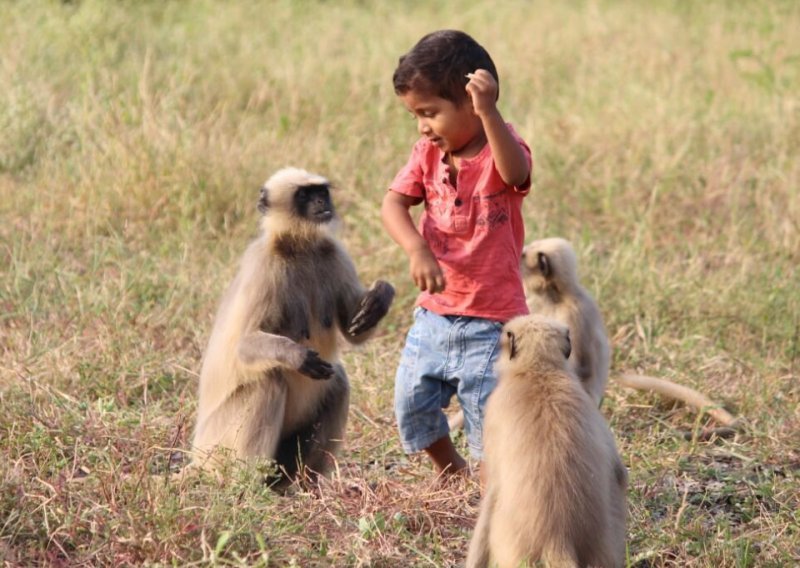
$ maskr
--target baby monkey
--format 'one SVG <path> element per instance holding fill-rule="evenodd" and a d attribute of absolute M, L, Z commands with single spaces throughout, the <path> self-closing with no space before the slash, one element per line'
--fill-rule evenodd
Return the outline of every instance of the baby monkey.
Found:
<path fill-rule="evenodd" d="M 593 567 L 615 568 L 625 565 L 626 495 L 627 475 L 612 434 L 602 415 L 567 362 L 571 350 L 568 327 L 557 321 L 535 315 L 514 318 L 504 326 L 501 341 L 501 355 L 498 365 L 498 385 L 487 403 L 484 436 L 487 485 L 467 559 L 466 567 L 475 568 L 496 565 L 503 568 L 544 560 L 548 566 Z"/>

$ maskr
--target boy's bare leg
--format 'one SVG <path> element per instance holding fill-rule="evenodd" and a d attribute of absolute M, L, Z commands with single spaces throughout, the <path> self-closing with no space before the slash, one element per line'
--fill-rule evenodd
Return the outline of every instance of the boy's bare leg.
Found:
<path fill-rule="evenodd" d="M 467 467 L 467 462 L 456 450 L 449 435 L 446 435 L 437 440 L 425 449 L 426 454 L 430 457 L 434 464 L 437 473 L 447 475 L 458 473 L 464 473 Z"/>

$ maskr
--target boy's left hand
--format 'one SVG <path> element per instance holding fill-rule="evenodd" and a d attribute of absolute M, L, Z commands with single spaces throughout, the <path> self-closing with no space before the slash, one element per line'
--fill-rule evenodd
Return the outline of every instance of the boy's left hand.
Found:
<path fill-rule="evenodd" d="M 475 113 L 479 116 L 487 114 L 495 110 L 498 90 L 498 86 L 493 76 L 486 70 L 478 68 L 475 72 L 467 74 L 469 81 L 466 86 L 466 90 L 470 96 Z"/>

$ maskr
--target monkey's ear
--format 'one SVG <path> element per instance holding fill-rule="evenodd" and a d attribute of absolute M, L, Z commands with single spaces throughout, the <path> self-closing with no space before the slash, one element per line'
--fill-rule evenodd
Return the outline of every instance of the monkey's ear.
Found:
<path fill-rule="evenodd" d="M 565 359 L 569 359 L 571 352 L 571 341 L 570 336 L 568 328 L 565 332 L 565 339 L 562 346 L 562 352 L 564 355 Z"/>
<path fill-rule="evenodd" d="M 551 275 L 552 271 L 550 264 L 549 259 L 545 253 L 539 252 L 537 257 L 538 259 L 538 265 L 539 269 L 544 277 L 548 279 Z"/>
<path fill-rule="evenodd" d="M 261 214 L 265 214 L 269 207 L 268 192 L 267 188 L 265 186 L 260 188 L 259 199 L 257 205 L 258 210 Z"/>
<path fill-rule="evenodd" d="M 509 352 L 509 358 L 514 359 L 518 352 L 516 346 L 516 341 L 515 334 L 510 331 L 506 331 L 506 335 L 508 344 Z"/>

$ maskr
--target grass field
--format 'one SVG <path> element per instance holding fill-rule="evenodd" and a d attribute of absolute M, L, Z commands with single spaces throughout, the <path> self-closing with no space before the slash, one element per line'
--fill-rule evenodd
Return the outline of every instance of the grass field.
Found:
<path fill-rule="evenodd" d="M 403 254 L 382 229 L 378 213 L 382 194 L 416 139 L 415 124 L 394 98 L 390 78 L 398 57 L 426 32 L 447 26 L 467 30 L 489 49 L 501 73 L 501 112 L 531 144 L 535 158 L 534 190 L 524 205 L 528 238 L 563 235 L 577 246 L 582 278 L 602 308 L 614 345 L 612 380 L 603 407 L 630 472 L 629 566 L 800 566 L 800 33 L 800 4 L 791 1 L 693 2 L 670 1 L 472 2 L 391 2 L 0 1 L 0 560 L 6 565 L 96 565 L 455 566 L 464 559 L 480 496 L 474 481 L 444 489 L 432 484 L 429 464 L 400 450 L 392 410 L 393 375 L 415 298 Z M 218 300 L 255 230 L 257 187 L 284 164 L 305 167 L 334 179 L 344 238 L 366 283 L 380 276 L 394 282 L 399 294 L 376 339 L 344 354 L 354 393 L 346 444 L 334 476 L 317 491 L 279 497 L 259 485 L 257 468 L 231 467 L 222 480 L 194 475 L 177 482 L 168 473 L 181 466 L 193 426 L 199 366 Z M 613 378 L 624 369 L 669 378 L 705 391 L 747 422 L 741 434 L 729 440 L 687 441 L 680 434 L 708 424 L 696 412 L 649 394 L 626 391 Z"/>

